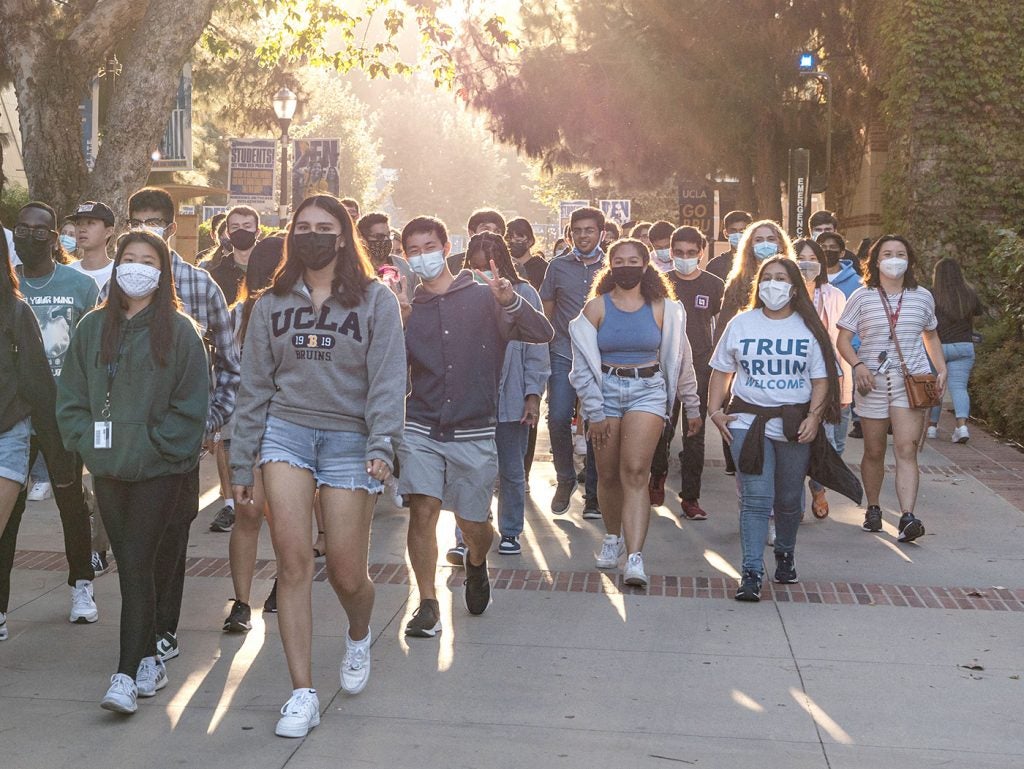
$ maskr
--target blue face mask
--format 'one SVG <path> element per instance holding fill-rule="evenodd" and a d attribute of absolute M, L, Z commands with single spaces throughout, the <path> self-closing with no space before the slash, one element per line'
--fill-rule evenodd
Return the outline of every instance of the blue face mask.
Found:
<path fill-rule="evenodd" d="M 75 238 L 71 236 L 62 234 L 59 238 L 61 244 L 66 251 L 73 252 L 77 249 L 77 242 Z"/>
<path fill-rule="evenodd" d="M 777 254 L 778 252 L 778 245 L 775 243 L 765 241 L 754 244 L 753 248 L 755 256 L 758 260 L 763 261 Z"/>
<path fill-rule="evenodd" d="M 473 275 L 474 281 L 482 285 L 486 285 L 484 278 L 478 273 L 474 270 Z M 493 281 L 494 277 L 493 271 L 489 270 L 481 271 L 483 276 Z"/>
<path fill-rule="evenodd" d="M 411 269 L 424 280 L 432 280 L 442 273 L 445 266 L 445 259 L 443 250 L 437 251 L 409 257 L 408 259 Z"/>
<path fill-rule="evenodd" d="M 734 250 L 738 245 L 742 236 L 742 233 L 729 233 L 727 237 L 730 244 Z"/>

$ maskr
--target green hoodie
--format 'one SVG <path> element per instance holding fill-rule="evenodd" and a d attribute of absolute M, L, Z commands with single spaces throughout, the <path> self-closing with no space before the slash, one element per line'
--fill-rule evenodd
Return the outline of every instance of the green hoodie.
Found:
<path fill-rule="evenodd" d="M 57 416 L 65 448 L 80 453 L 92 475 L 134 482 L 188 471 L 197 464 L 208 410 L 210 376 L 205 347 L 192 320 L 177 312 L 166 367 L 160 367 L 150 353 L 150 324 L 155 310 L 151 305 L 123 323 L 123 342 L 111 392 L 111 449 L 94 449 L 94 422 L 105 420 L 102 416 L 108 385 L 108 367 L 100 361 L 102 330 L 107 309 L 103 307 L 84 316 L 70 344 L 58 385 Z"/>

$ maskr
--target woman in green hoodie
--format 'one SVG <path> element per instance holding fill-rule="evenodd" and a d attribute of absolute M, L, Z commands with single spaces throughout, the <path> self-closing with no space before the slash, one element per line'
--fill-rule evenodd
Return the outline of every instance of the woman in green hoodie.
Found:
<path fill-rule="evenodd" d="M 94 478 L 97 503 L 117 561 L 122 601 L 119 665 L 101 707 L 120 713 L 135 713 L 137 697 L 152 696 L 167 683 L 165 668 L 156 655 L 154 566 L 157 547 L 170 517 L 184 477 L 198 462 L 208 407 L 210 380 L 205 348 L 193 321 L 181 312 L 172 275 L 169 249 L 161 238 L 144 231 L 133 231 L 119 238 L 107 302 L 83 318 L 70 346 L 58 386 L 57 416 L 66 448 L 79 452 Z"/>

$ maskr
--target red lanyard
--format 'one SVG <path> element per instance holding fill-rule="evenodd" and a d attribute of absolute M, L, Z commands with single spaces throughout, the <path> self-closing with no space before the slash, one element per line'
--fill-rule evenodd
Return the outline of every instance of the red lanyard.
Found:
<path fill-rule="evenodd" d="M 901 312 L 905 289 L 901 291 L 895 311 L 892 311 L 888 295 L 882 289 L 882 293 L 884 297 L 883 306 L 887 314 L 891 320 L 892 325 L 890 331 L 890 340 L 893 340 L 893 334 L 898 323 L 899 317 Z"/>

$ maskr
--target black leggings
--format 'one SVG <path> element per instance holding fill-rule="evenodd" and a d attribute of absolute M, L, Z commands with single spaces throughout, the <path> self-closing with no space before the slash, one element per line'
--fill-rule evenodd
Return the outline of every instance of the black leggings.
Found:
<path fill-rule="evenodd" d="M 118 672 L 135 679 L 138 666 L 143 657 L 151 656 L 155 649 L 156 594 L 154 577 L 157 551 L 174 511 L 184 477 L 183 473 L 132 482 L 102 477 L 93 478 L 99 512 L 106 528 L 116 562 L 122 599 Z"/>

